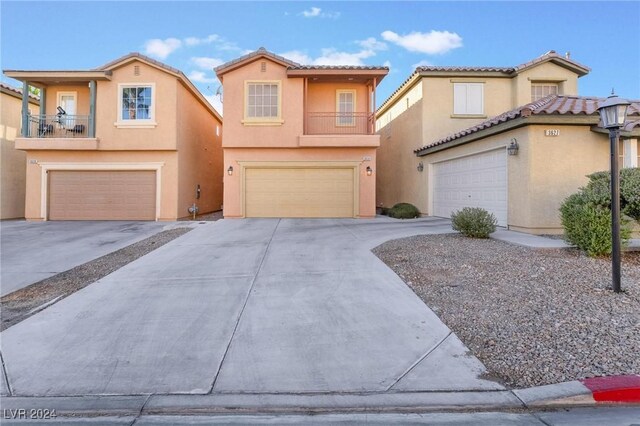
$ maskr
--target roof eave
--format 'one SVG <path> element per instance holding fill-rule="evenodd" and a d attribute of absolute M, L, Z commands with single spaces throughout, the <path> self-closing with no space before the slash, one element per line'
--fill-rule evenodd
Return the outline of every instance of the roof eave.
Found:
<path fill-rule="evenodd" d="M 9 77 L 20 81 L 24 81 L 44 83 L 69 82 L 83 82 L 93 80 L 102 80 L 100 81 L 111 80 L 112 72 L 107 70 L 77 71 L 57 71 L 53 70 L 47 71 L 43 70 L 39 71 L 15 70 L 3 70 L 4 74 Z"/>

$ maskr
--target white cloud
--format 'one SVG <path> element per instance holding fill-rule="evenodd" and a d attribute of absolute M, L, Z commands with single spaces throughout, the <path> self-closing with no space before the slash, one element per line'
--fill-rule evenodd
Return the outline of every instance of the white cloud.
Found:
<path fill-rule="evenodd" d="M 219 112 L 222 117 L 223 114 L 223 105 L 218 95 L 203 95 L 206 100 Z"/>
<path fill-rule="evenodd" d="M 156 57 L 161 59 L 165 59 L 174 51 L 178 49 L 182 46 L 182 42 L 178 39 L 174 38 L 168 38 L 164 40 L 158 39 L 151 39 L 146 41 L 144 45 L 145 53 L 150 56 Z"/>
<path fill-rule="evenodd" d="M 322 9 L 317 7 L 312 7 L 308 10 L 304 10 L 299 14 L 307 18 L 316 18 L 314 17 L 325 18 L 336 19 L 340 17 L 340 12 L 322 12 Z"/>
<path fill-rule="evenodd" d="M 219 80 L 215 77 L 207 77 L 207 76 L 203 71 L 199 71 L 195 70 L 190 73 L 187 77 L 192 81 L 202 83 L 211 83 L 216 82 Z"/>
<path fill-rule="evenodd" d="M 390 68 L 391 68 L 391 62 L 387 60 L 387 62 L 386 60 L 383 64 L 383 66 Z"/>
<path fill-rule="evenodd" d="M 215 41 L 217 41 L 221 39 L 217 34 L 211 34 L 204 38 L 190 37 L 185 38 L 184 41 L 187 46 L 194 46 L 202 44 L 209 44 Z"/>
<path fill-rule="evenodd" d="M 210 70 L 226 62 L 218 58 L 206 57 L 192 57 L 190 61 L 200 68 L 203 69 Z"/>
<path fill-rule="evenodd" d="M 365 49 L 374 50 L 387 50 L 387 44 L 383 42 L 379 41 L 375 38 L 373 37 L 369 37 L 368 39 L 362 40 L 357 41 L 357 45 L 358 44 Z"/>
<path fill-rule="evenodd" d="M 316 17 L 320 16 L 321 12 L 321 8 L 316 7 L 312 7 L 310 8 L 312 9 L 303 11 L 302 14 L 305 17 Z"/>
<path fill-rule="evenodd" d="M 381 35 L 384 40 L 394 43 L 410 51 L 428 54 L 442 54 L 454 49 L 462 46 L 462 39 L 458 34 L 447 31 L 439 31 L 433 30 L 429 33 L 413 32 L 402 36 L 392 31 L 386 30 Z"/>
<path fill-rule="evenodd" d="M 418 67 L 425 66 L 431 66 L 434 64 L 426 60 L 422 60 L 417 63 L 413 64 L 412 66 L 414 69 Z"/>
<path fill-rule="evenodd" d="M 297 50 L 294 50 L 282 53 L 278 53 L 278 55 L 295 62 L 305 65 L 313 64 L 313 59 L 305 53 Z"/>
<path fill-rule="evenodd" d="M 352 53 L 339 51 L 333 48 L 322 49 L 322 55 L 313 61 L 315 65 L 364 65 L 363 59 L 375 56 L 375 52 L 373 50 L 367 49 Z"/>

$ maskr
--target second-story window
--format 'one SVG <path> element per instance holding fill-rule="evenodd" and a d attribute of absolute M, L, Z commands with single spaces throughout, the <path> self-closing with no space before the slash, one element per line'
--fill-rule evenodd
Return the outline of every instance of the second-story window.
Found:
<path fill-rule="evenodd" d="M 484 103 L 483 99 L 484 83 L 454 83 L 454 115 L 484 115 Z"/>
<path fill-rule="evenodd" d="M 338 90 L 336 96 L 336 105 L 337 111 L 336 126 L 355 126 L 355 90 Z"/>
<path fill-rule="evenodd" d="M 267 81 L 263 82 L 246 82 L 246 102 L 245 119 L 249 121 L 276 121 L 280 119 L 280 82 Z"/>
<path fill-rule="evenodd" d="M 155 89 L 154 84 L 119 84 L 118 119 L 117 125 L 125 125 L 155 124 Z"/>
<path fill-rule="evenodd" d="M 534 102 L 540 99 L 549 95 L 554 95 L 558 94 L 558 85 L 553 83 L 531 83 L 531 101 Z"/>

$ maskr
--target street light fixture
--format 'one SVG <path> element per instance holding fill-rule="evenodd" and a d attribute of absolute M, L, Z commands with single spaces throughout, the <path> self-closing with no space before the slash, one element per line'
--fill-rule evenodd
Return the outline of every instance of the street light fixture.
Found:
<path fill-rule="evenodd" d="M 613 291 L 617 293 L 621 292 L 621 256 L 620 233 L 620 205 L 619 170 L 619 130 L 624 124 L 626 117 L 627 109 L 630 104 L 629 102 L 616 96 L 612 93 L 605 102 L 600 105 L 598 109 L 601 119 L 604 128 L 609 129 L 610 147 L 611 192 L 612 237 L 612 283 Z"/>

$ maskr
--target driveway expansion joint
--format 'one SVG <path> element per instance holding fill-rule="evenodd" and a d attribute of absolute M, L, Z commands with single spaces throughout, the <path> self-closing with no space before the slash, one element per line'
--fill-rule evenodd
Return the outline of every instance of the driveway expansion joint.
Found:
<path fill-rule="evenodd" d="M 3 355 L 2 356 L 2 352 L 0 349 L 0 361 L 5 381 L 5 384 L 7 388 L 8 395 L 12 397 L 13 393 L 10 383 L 8 374 Z"/>
<path fill-rule="evenodd" d="M 217 381 L 232 343 L 238 329 L 242 317 L 245 310 L 254 287 L 265 260 L 270 246 L 280 223 L 282 219 L 278 219 L 268 242 L 265 247 L 258 267 L 254 275 L 250 286 L 239 314 L 238 315 L 233 331 L 230 337 L 221 360 L 218 366 L 218 368 L 214 377 L 210 388 L 208 394 L 212 393 Z"/>

